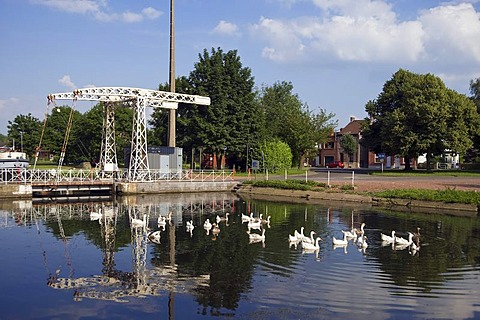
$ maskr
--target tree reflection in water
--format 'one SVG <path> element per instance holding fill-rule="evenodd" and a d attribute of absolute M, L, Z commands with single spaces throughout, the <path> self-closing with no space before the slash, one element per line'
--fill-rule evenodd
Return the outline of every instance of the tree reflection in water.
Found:
<path fill-rule="evenodd" d="M 35 226 L 41 237 L 52 235 L 64 244 L 63 267 L 55 268 L 49 265 L 49 250 L 44 250 L 44 262 L 48 275 L 48 287 L 70 292 L 76 302 L 84 299 L 132 303 L 137 298 L 168 297 L 168 312 L 170 319 L 185 311 L 176 303 L 179 294 L 189 296 L 197 302 L 198 309 L 190 312 L 207 316 L 252 315 L 258 309 L 280 308 L 291 315 L 321 307 L 326 316 L 346 315 L 353 308 L 367 308 L 367 313 L 382 309 L 388 318 L 404 314 L 429 315 L 434 318 L 436 313 L 447 309 L 452 299 L 460 299 L 469 314 L 479 313 L 479 306 L 470 298 L 480 290 L 468 282 L 478 283 L 480 258 L 479 219 L 432 214 L 401 213 L 371 208 L 321 205 L 306 201 L 296 204 L 238 198 L 234 193 L 148 196 L 119 198 L 118 202 L 33 205 L 11 210 L 3 228 L 9 228 L 10 221 L 14 226 Z M 418 227 L 422 232 L 421 248 L 415 251 L 392 246 L 382 246 L 381 233 L 390 234 L 392 230 L 405 237 L 408 232 L 416 232 Z M 303 227 L 323 239 L 318 250 L 309 251 L 288 241 L 290 235 Z M 360 230 L 362 223 L 369 247 L 362 247 L 352 241 L 338 249 L 332 245 L 332 238 L 343 230 Z M 265 240 L 260 244 L 249 241 L 247 221 L 241 217 L 252 215 L 270 217 L 269 224 L 261 224 L 260 230 L 265 230 Z M 439 302 L 431 313 L 417 310 L 411 303 L 412 297 L 420 305 L 425 297 Z M 207 234 L 202 227 L 206 219 L 217 222 L 218 231 Z M 348 289 L 355 285 L 366 287 L 360 299 Z M 146 226 L 134 227 L 131 219 L 142 219 L 145 214 Z M 98 220 L 91 221 L 89 213 L 93 211 L 104 213 Z M 344 299 L 333 300 L 328 292 L 344 295 Z M 160 234 L 158 242 L 147 236 L 153 231 Z M 171 217 L 163 226 L 158 223 L 171 212 Z M 198 227 L 187 231 L 187 221 Z M 78 245 L 80 237 L 87 241 L 82 247 Z M 458 280 L 466 288 L 455 285 Z M 46 225 L 43 235 L 40 224 Z"/>

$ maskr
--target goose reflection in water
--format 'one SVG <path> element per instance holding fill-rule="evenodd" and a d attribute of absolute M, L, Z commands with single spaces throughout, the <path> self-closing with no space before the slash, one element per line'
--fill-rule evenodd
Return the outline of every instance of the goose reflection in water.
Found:
<path fill-rule="evenodd" d="M 336 244 L 336 245 L 334 244 L 333 246 L 333 250 L 335 250 L 339 248 L 342 248 L 344 252 L 344 254 L 345 254 L 349 253 L 347 251 L 347 246 L 346 244 L 342 245 Z"/>
<path fill-rule="evenodd" d="M 158 244 L 160 244 L 161 232 L 160 230 L 155 230 L 157 231 L 152 231 L 147 234 L 147 238 L 152 242 Z"/>
<path fill-rule="evenodd" d="M 141 220 L 136 218 L 132 218 L 131 222 L 131 226 L 135 228 L 144 227 L 146 227 L 146 214 L 143 214 L 143 219 Z"/>
<path fill-rule="evenodd" d="M 251 244 L 255 243 L 259 243 L 261 242 L 264 247 L 265 245 L 265 229 L 263 229 L 262 232 L 262 234 L 255 233 L 251 233 L 249 229 L 247 232 L 247 233 L 249 236 L 249 243 Z"/>
<path fill-rule="evenodd" d="M 193 223 L 193 220 L 191 220 L 186 222 L 186 233 L 187 231 L 190 235 L 190 237 L 193 237 L 193 231 L 195 227 Z"/>

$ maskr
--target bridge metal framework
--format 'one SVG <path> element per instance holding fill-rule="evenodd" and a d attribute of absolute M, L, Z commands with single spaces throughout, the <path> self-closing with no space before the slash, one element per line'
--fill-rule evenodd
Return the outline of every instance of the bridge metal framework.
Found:
<path fill-rule="evenodd" d="M 114 103 L 121 103 L 134 109 L 133 125 L 132 132 L 130 161 L 128 171 L 128 180 L 132 182 L 146 182 L 152 180 L 148 161 L 147 150 L 147 126 L 146 107 L 173 109 L 178 109 L 178 103 L 182 103 L 202 105 L 210 105 L 210 98 L 204 96 L 183 94 L 179 93 L 137 88 L 123 87 L 93 87 L 89 88 L 77 89 L 72 92 L 60 93 L 55 93 L 48 95 L 48 104 L 53 103 L 57 100 L 90 101 L 104 102 L 103 133 L 100 160 L 100 170 L 104 176 L 115 176 L 119 169 L 117 160 L 115 138 L 115 128 Z"/>

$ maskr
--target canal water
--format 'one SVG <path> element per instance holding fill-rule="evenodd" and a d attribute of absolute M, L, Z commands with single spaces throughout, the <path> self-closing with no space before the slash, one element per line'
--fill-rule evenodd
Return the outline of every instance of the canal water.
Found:
<path fill-rule="evenodd" d="M 333 204 L 289 203 L 242 199 L 231 193 L 207 193 L 127 197 L 108 202 L 53 204 L 16 201 L 1 204 L 0 215 L 0 283 L 1 319 L 320 319 L 480 319 L 480 219 L 449 215 L 441 212 L 424 213 L 402 212 L 337 203 Z M 388 234 L 395 230 L 397 236 L 408 238 L 408 232 L 416 232 L 420 227 L 420 249 L 382 243 L 381 233 Z M 343 246 L 333 246 L 333 238 L 343 238 L 342 230 L 360 229 L 363 222 L 367 245 L 365 249 L 352 240 Z M 289 243 L 288 238 L 303 227 L 306 237 L 313 231 L 322 239 L 317 250 L 305 250 L 300 243 Z M 242 215 L 257 217 L 261 214 L 265 221 L 259 225 L 242 222 Z M 205 221 L 215 222 L 219 215 L 218 229 L 204 229 Z M 262 234 L 264 229 L 265 240 L 250 239 L 250 234 Z M 193 230 L 186 228 L 191 221 Z"/>

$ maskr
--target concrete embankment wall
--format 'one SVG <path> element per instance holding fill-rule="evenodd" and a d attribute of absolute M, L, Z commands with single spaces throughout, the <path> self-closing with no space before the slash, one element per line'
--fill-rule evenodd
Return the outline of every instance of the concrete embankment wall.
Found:
<path fill-rule="evenodd" d="M 32 196 L 32 187 L 31 185 L 19 184 L 3 184 L 5 185 L 0 185 L 0 198 L 31 198 Z"/>
<path fill-rule="evenodd" d="M 240 188 L 237 193 L 256 198 L 262 198 L 269 197 L 271 201 L 272 198 L 281 199 L 300 199 L 304 202 L 327 201 L 341 202 L 344 204 L 351 203 L 381 207 L 391 208 L 400 211 L 410 211 L 430 213 L 437 213 L 454 215 L 459 216 L 480 216 L 480 207 L 475 205 L 467 204 L 453 203 L 400 199 L 373 198 L 367 195 L 343 193 L 344 192 L 319 192 L 292 190 L 288 190 L 269 188 L 256 188 L 249 185 L 245 185 Z"/>
<path fill-rule="evenodd" d="M 160 182 L 150 182 L 116 183 L 114 187 L 116 193 L 121 194 L 146 194 L 169 193 L 205 192 L 221 192 L 230 191 L 239 183 L 235 181 L 223 182 L 201 182 L 179 181 L 164 181 Z"/>

